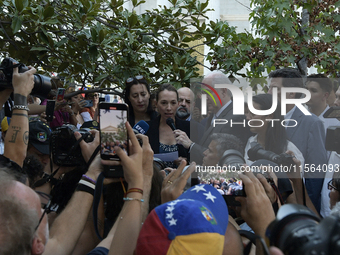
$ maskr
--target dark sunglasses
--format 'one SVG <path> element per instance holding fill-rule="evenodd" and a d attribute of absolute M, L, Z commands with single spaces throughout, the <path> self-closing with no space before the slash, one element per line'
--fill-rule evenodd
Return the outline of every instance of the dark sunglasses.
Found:
<path fill-rule="evenodd" d="M 138 80 L 144 80 L 145 79 L 143 75 L 136 75 L 138 76 L 128 78 L 126 81 L 126 84 L 132 83 L 134 80 L 140 81 Z"/>
<path fill-rule="evenodd" d="M 335 189 L 333 190 L 339 191 L 339 189 L 337 188 L 332 184 L 333 180 L 332 178 L 328 183 L 327 187 L 328 187 L 329 190 Z"/>
<path fill-rule="evenodd" d="M 45 214 L 50 212 L 50 207 L 51 201 L 50 199 L 46 205 L 45 204 L 44 210 L 41 217 L 40 218 L 38 224 L 35 229 L 35 231 L 37 230 L 43 219 L 45 215 Z"/>
<path fill-rule="evenodd" d="M 94 94 L 93 97 L 99 97 L 99 94 Z"/>

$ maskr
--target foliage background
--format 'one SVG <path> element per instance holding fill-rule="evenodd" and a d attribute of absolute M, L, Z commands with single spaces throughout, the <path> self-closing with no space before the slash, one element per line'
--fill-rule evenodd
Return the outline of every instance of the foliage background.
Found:
<path fill-rule="evenodd" d="M 252 29 L 248 31 L 236 32 L 236 28 L 221 20 L 207 21 L 208 1 L 188 0 L 169 0 L 171 7 L 161 6 L 138 15 L 134 9 L 146 0 L 131 0 L 133 7 L 132 12 L 123 8 L 124 0 L 1 0 L 2 6 L 0 13 L 0 57 L 10 56 L 27 65 L 39 66 L 48 72 L 56 72 L 67 81 L 76 82 L 82 85 L 91 84 L 101 87 L 107 87 L 116 83 L 117 94 L 124 85 L 124 81 L 129 77 L 141 74 L 148 78 L 151 84 L 170 82 L 177 87 L 189 85 L 190 79 L 199 76 L 198 67 L 205 65 L 196 59 L 203 54 L 211 62 L 211 66 L 204 66 L 209 69 L 222 69 L 230 76 L 253 78 L 262 77 L 274 69 L 288 66 L 297 67 L 306 75 L 307 67 L 316 66 L 319 72 L 324 72 L 334 77 L 338 76 L 340 43 L 339 39 L 340 17 L 338 9 L 340 1 L 330 0 L 323 1 L 311 0 L 250 0 L 250 20 Z M 202 53 L 198 48 L 204 45 L 210 46 L 210 51 Z"/>

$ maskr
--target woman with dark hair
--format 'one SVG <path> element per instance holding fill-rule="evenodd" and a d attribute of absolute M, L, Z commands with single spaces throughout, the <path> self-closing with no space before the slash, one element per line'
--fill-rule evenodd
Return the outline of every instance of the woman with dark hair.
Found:
<path fill-rule="evenodd" d="M 124 93 L 124 101 L 128 104 L 130 109 L 129 114 L 129 122 L 132 127 L 141 120 L 148 121 L 152 120 L 157 117 L 157 113 L 152 109 L 152 105 L 150 97 L 150 89 L 149 85 L 146 80 L 142 75 L 138 75 L 132 78 L 128 78 L 125 85 L 126 85 Z"/>
<path fill-rule="evenodd" d="M 304 167 L 304 159 L 302 154 L 298 148 L 291 142 L 287 140 L 286 131 L 284 126 L 282 126 L 283 117 L 281 114 L 281 108 L 279 103 L 278 103 L 275 111 L 268 115 L 256 115 L 249 111 L 246 115 L 251 132 L 257 134 L 249 138 L 245 149 L 245 153 L 246 163 L 251 166 L 252 162 L 248 158 L 248 150 L 252 147 L 252 143 L 256 142 L 261 145 L 263 149 L 279 154 L 283 153 L 289 150 L 293 152 L 297 159 L 301 160 L 301 166 Z M 252 101 L 253 107 L 257 110 L 268 110 L 272 108 L 273 102 L 271 94 L 260 94 L 252 97 Z"/>
<path fill-rule="evenodd" d="M 176 143 L 175 135 L 173 131 L 167 123 L 167 119 L 172 119 L 175 129 L 182 130 L 190 137 L 190 122 L 181 120 L 176 117 L 176 113 L 178 106 L 178 94 L 176 89 L 172 85 L 168 84 L 163 84 L 159 89 L 156 95 L 157 107 L 159 115 L 157 118 L 148 122 L 149 126 L 149 130 L 146 134 L 149 138 L 150 145 L 153 150 L 155 154 L 163 153 L 178 152 L 179 158 L 175 161 L 169 161 L 165 162 L 167 167 L 177 167 L 176 164 L 179 164 L 182 158 L 188 159 L 189 155 L 188 150 L 183 147 L 183 146 Z"/>

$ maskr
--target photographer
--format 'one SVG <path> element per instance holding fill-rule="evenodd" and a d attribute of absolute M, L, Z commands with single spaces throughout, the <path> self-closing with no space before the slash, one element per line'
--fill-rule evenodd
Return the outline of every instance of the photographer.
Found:
<path fill-rule="evenodd" d="M 5 139 L 4 156 L 13 161 L 21 167 L 23 166 L 23 162 L 26 156 L 26 153 L 28 141 L 28 119 L 27 110 L 28 112 L 27 103 L 27 97 L 31 92 L 33 88 L 34 84 L 34 74 L 37 70 L 32 67 L 31 66 L 29 70 L 23 73 L 19 73 L 17 68 L 13 68 L 13 79 L 12 77 L 13 90 L 9 89 L 4 89 L 6 90 L 0 94 L 3 94 L 2 100 L 4 101 L 8 99 L 9 94 L 13 91 L 14 95 L 14 105 L 12 111 L 12 115 L 11 122 L 7 131 Z M 2 107 L 2 102 L 0 102 Z"/>
<path fill-rule="evenodd" d="M 29 212 L 33 215 L 35 215 L 29 223 L 32 230 L 31 235 L 27 237 L 31 240 L 26 247 L 18 246 L 22 242 L 16 237 L 20 234 L 15 234 L 23 231 L 19 222 L 21 216 L 18 214 L 7 215 L 4 211 L 0 212 L 1 218 L 6 224 L 10 224 L 11 219 L 18 225 L 14 232 L 14 236 L 10 235 L 8 226 L 1 224 L 1 232 L 9 238 L 0 240 L 1 254 L 70 254 L 73 250 L 83 230 L 91 208 L 93 199 L 93 192 L 89 186 L 83 184 L 79 184 L 77 190 L 63 212 L 56 219 L 50 230 L 49 234 L 50 238 L 48 240 L 48 232 L 46 222 L 46 215 L 40 208 L 40 201 L 38 195 L 30 188 L 16 181 L 6 178 L 1 178 L 2 197 L 1 198 L 0 204 L 1 209 L 6 202 L 9 205 L 15 204 L 19 211 L 25 211 Z M 80 144 L 84 158 L 88 160 L 94 150 L 99 144 L 99 133 L 94 131 L 95 138 L 93 142 L 89 143 L 81 142 Z M 98 157 L 90 166 L 86 174 L 87 177 L 96 181 L 101 171 L 100 159 Z M 18 250 L 20 247 L 26 251 Z M 11 217 L 6 221 L 6 216 Z M 89 187 L 86 190 L 83 186 Z"/>

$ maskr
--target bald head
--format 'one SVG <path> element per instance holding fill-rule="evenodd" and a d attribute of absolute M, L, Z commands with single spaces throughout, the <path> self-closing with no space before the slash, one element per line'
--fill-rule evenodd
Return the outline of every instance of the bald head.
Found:
<path fill-rule="evenodd" d="M 37 230 L 39 219 L 42 214 L 39 195 L 38 196 L 34 190 L 20 182 L 14 180 L 12 176 L 8 174 L 4 171 L 0 171 L 0 234 L 0 254 L 42 254 L 48 238 L 48 230 L 47 217 L 45 217 Z"/>
<path fill-rule="evenodd" d="M 184 87 L 181 88 L 177 90 L 179 98 L 179 106 L 177 110 L 177 117 L 184 119 L 188 118 L 190 116 L 191 112 L 195 105 L 195 97 L 193 92 L 190 88 Z"/>
<path fill-rule="evenodd" d="M 214 71 L 205 76 L 202 82 L 204 84 L 210 85 L 212 87 L 216 89 L 217 92 L 222 101 L 222 105 L 221 106 L 218 102 L 217 105 L 213 101 L 209 95 L 207 98 L 207 103 L 208 111 L 216 113 L 220 108 L 231 100 L 231 94 L 229 90 L 225 88 L 215 88 L 215 86 L 217 84 L 232 84 L 232 83 L 228 77 L 223 73 L 219 71 Z M 211 94 L 215 97 L 215 101 L 217 102 L 219 101 L 215 93 Z"/>

